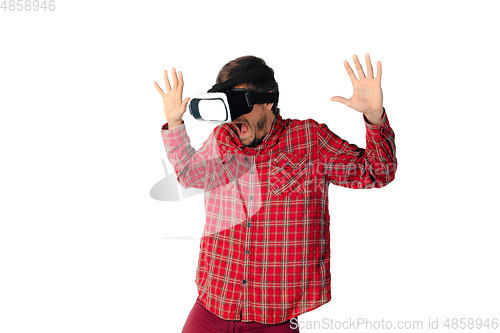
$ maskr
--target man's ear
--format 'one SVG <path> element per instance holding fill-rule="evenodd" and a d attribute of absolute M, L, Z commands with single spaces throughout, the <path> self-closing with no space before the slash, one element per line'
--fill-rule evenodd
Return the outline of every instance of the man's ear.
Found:
<path fill-rule="evenodd" d="M 272 110 L 274 103 L 267 103 L 265 104 L 265 108 L 266 112 L 268 110 Z"/>

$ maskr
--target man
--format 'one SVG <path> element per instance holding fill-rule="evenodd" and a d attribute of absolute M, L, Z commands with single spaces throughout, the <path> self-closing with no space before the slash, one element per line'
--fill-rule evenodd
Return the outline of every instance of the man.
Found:
<path fill-rule="evenodd" d="M 183 74 L 172 69 L 173 83 L 172 87 L 165 70 L 166 94 L 155 81 L 155 86 L 162 97 L 167 122 L 161 131 L 167 154 L 182 186 L 205 188 L 206 224 L 200 246 L 200 253 L 196 278 L 199 296 L 186 321 L 183 332 L 231 332 L 235 331 L 284 332 L 298 332 L 297 316 L 327 303 L 331 298 L 329 215 L 328 208 L 328 187 L 330 183 L 344 187 L 365 189 L 382 187 L 394 180 L 397 163 L 394 136 L 382 103 L 381 76 L 381 63 L 377 62 L 377 74 L 374 79 L 370 57 L 366 53 L 367 75 L 365 75 L 357 56 L 353 56 L 359 79 L 355 75 L 348 62 L 343 62 L 354 88 L 353 96 L 349 99 L 336 96 L 330 100 L 340 102 L 362 113 L 366 128 L 366 150 L 350 144 L 330 131 L 327 126 L 310 119 L 303 121 L 282 118 L 277 103 L 254 104 L 252 110 L 227 123 L 217 126 L 199 150 L 195 151 L 191 146 L 182 117 L 186 110 L 189 98 L 182 100 Z M 251 69 L 263 67 L 274 73 L 261 58 L 246 56 L 231 61 L 222 68 L 217 78 L 217 84 L 222 84 L 231 78 Z M 231 88 L 242 88 L 254 93 L 278 92 L 278 85 L 272 74 L 265 77 L 253 79 L 238 84 Z"/>

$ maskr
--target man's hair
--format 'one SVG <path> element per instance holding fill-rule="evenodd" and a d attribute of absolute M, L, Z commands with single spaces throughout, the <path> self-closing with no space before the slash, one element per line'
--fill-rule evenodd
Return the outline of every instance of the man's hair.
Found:
<path fill-rule="evenodd" d="M 273 69 L 269 67 L 263 59 L 253 56 L 244 56 L 233 60 L 224 65 L 217 76 L 216 83 L 219 84 L 227 80 L 237 74 L 245 70 L 260 67 L 268 67 L 274 75 Z M 278 84 L 273 77 L 269 77 L 265 78 L 259 78 L 250 80 L 246 82 L 248 90 L 252 92 L 258 93 L 275 92 L 279 92 L 278 88 Z M 277 103 L 274 103 L 272 110 L 274 115 L 278 115 L 281 110 L 277 107 Z"/>

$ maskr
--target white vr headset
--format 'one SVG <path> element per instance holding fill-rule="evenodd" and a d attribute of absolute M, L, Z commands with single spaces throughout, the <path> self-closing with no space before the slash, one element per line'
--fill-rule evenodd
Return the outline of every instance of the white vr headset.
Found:
<path fill-rule="evenodd" d="M 207 93 L 198 94 L 191 98 L 188 105 L 191 115 L 196 119 L 203 121 L 220 123 L 231 122 L 239 117 L 252 111 L 254 104 L 273 103 L 278 103 L 279 92 L 267 93 L 255 93 L 246 89 L 234 88 L 237 85 L 258 78 L 274 77 L 271 69 L 267 67 L 259 67 L 244 71 L 219 84 L 215 84 Z"/>

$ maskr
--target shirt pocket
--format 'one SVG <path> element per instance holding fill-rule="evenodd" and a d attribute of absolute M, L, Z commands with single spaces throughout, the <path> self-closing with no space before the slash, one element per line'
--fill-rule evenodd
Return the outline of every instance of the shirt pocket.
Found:
<path fill-rule="evenodd" d="M 304 193 L 304 186 L 306 178 L 307 168 L 307 156 L 290 153 L 280 153 L 271 160 L 270 173 L 270 190 L 273 195 L 282 196 L 296 195 Z"/>

